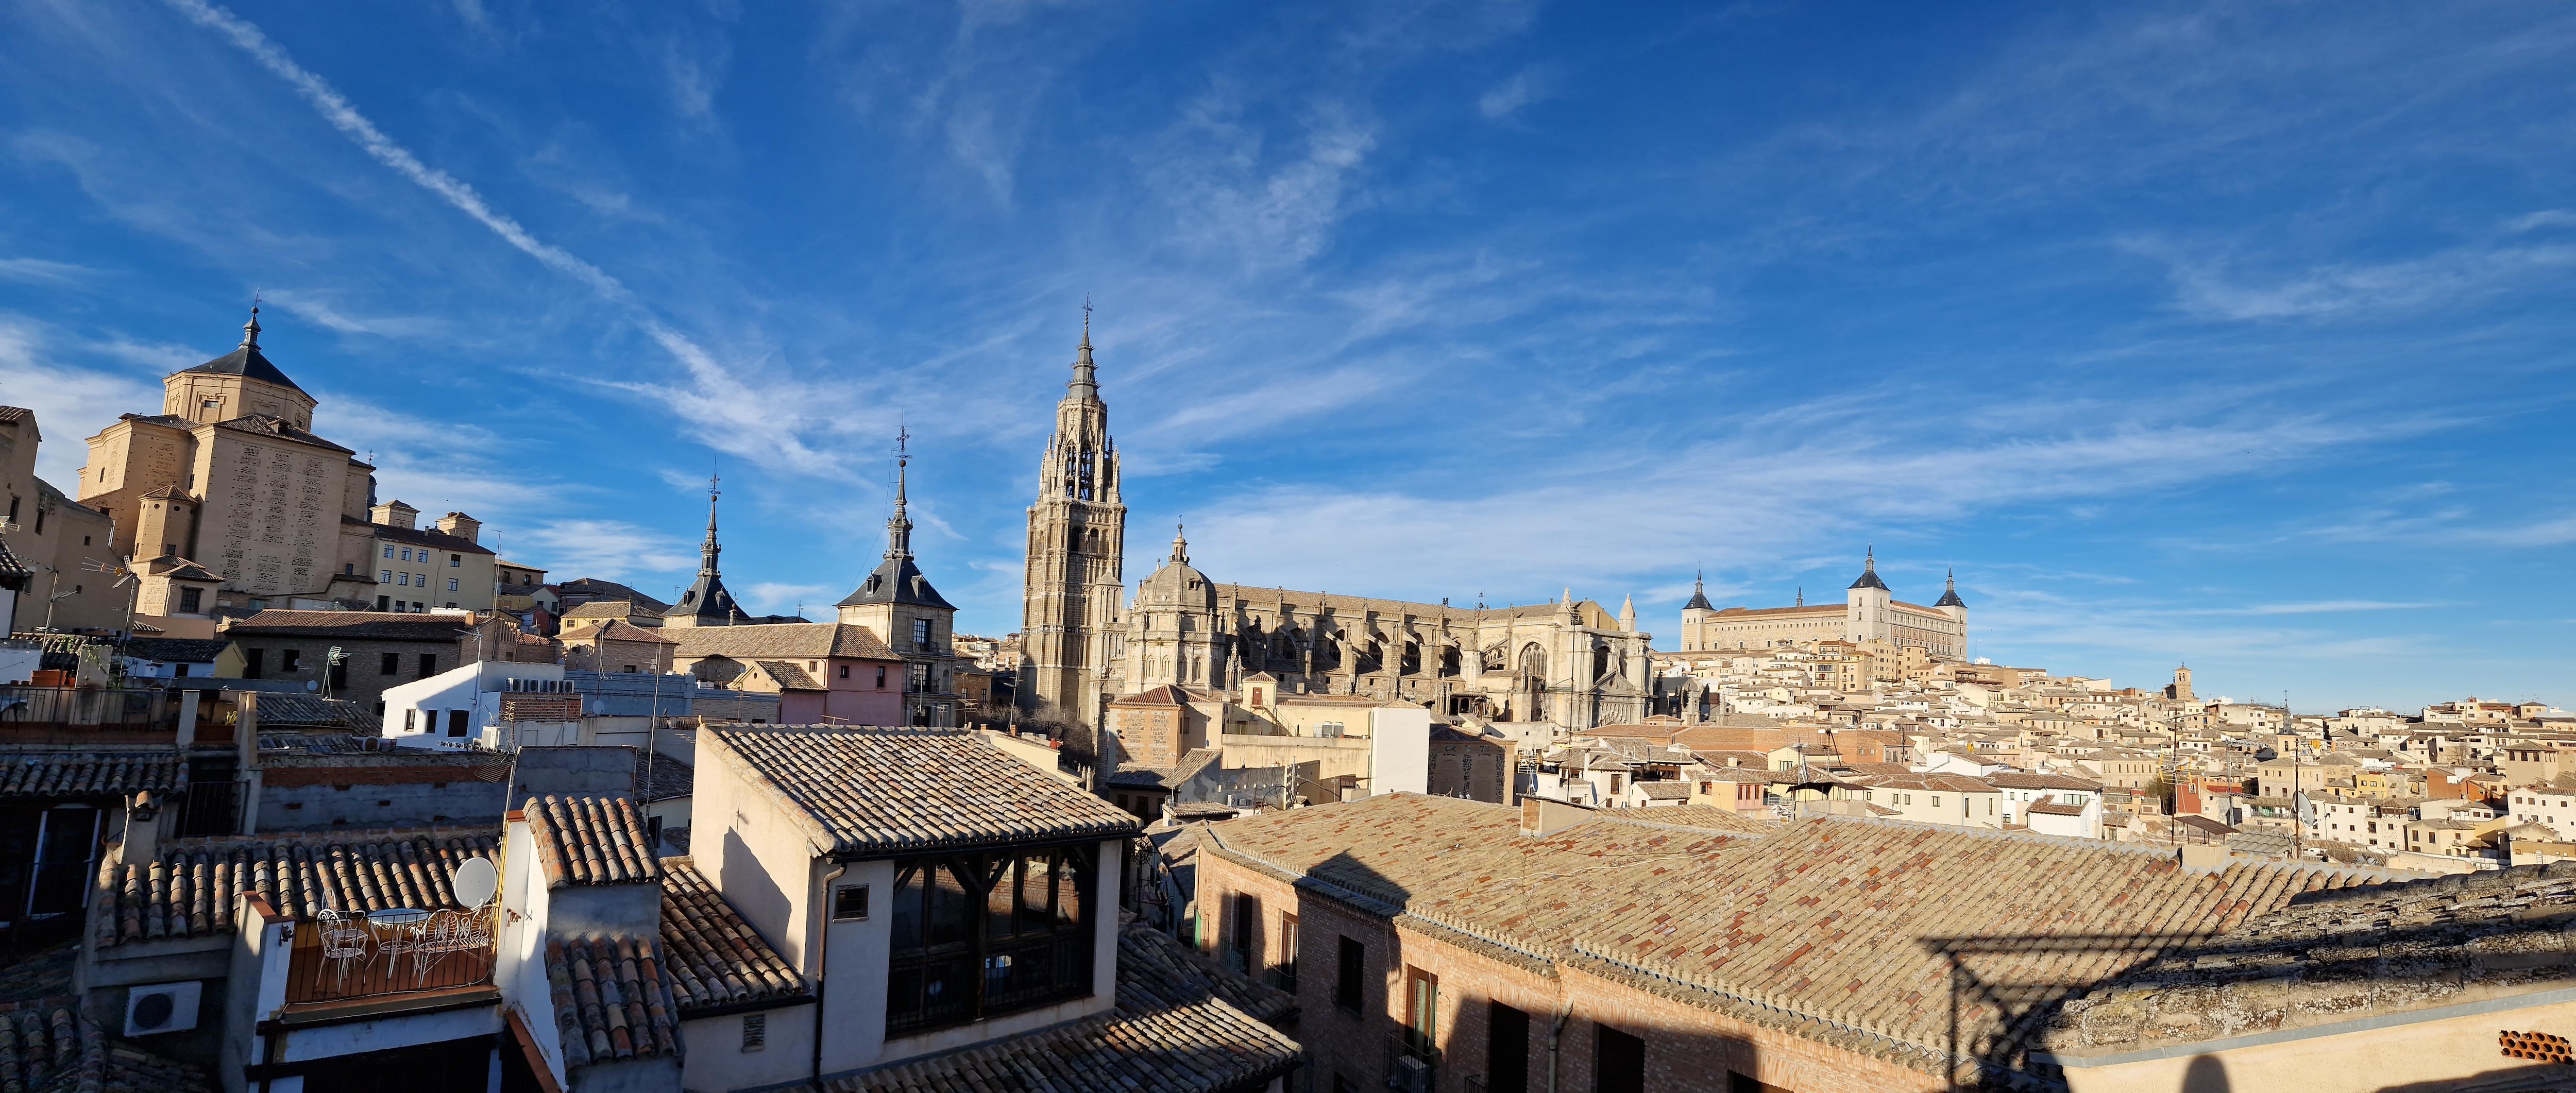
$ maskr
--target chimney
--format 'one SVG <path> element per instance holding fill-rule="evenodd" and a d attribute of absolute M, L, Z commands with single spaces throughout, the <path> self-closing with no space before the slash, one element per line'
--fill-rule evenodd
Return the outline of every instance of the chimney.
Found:
<path fill-rule="evenodd" d="M 373 506 L 370 510 L 370 519 L 374 524 L 415 531 L 418 509 L 396 500 Z"/>
<path fill-rule="evenodd" d="M 1533 797 L 1524 797 L 1521 802 L 1521 833 L 1528 837 L 1545 837 L 1589 820 L 1595 810 L 1559 801 Z"/>
<path fill-rule="evenodd" d="M 480 526 L 480 522 L 461 512 L 451 511 L 433 524 L 437 529 L 447 534 L 461 538 L 469 542 L 476 542 Z"/>

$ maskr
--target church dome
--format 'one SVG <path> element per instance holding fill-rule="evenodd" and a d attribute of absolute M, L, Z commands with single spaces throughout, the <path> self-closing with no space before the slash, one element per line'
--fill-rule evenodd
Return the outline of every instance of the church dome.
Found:
<path fill-rule="evenodd" d="M 1180 608 L 1212 612 L 1216 609 L 1217 596 L 1214 583 L 1189 564 L 1185 537 L 1176 530 L 1171 556 L 1165 563 L 1139 585 L 1136 602 L 1139 607 Z"/>

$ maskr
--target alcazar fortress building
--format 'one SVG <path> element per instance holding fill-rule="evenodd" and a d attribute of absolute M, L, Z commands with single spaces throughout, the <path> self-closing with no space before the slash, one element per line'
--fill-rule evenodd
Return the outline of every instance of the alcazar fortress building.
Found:
<path fill-rule="evenodd" d="M 1929 607 L 1895 600 L 1889 586 L 1875 572 L 1874 549 L 1866 555 L 1863 573 L 1850 585 L 1844 602 L 1807 605 L 1802 600 L 1790 607 L 1715 609 L 1703 592 L 1697 590 L 1682 612 L 1682 651 L 1769 647 L 1819 641 L 1882 642 L 1899 647 L 1920 647 L 1933 657 L 1965 658 L 1968 609 L 1958 595 L 1953 574 L 1942 597 Z"/>

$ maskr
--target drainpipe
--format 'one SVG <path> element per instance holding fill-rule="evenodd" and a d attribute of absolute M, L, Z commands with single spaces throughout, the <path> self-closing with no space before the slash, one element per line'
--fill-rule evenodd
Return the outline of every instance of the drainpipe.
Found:
<path fill-rule="evenodd" d="M 834 883 L 846 873 L 847 864 L 839 864 L 822 878 L 822 897 L 816 907 L 822 919 L 817 937 L 816 959 L 814 966 L 815 993 L 811 1083 L 818 1093 L 824 1088 L 821 1080 L 825 1001 L 825 971 L 831 922 L 830 914 Z"/>
<path fill-rule="evenodd" d="M 1559 1071 L 1561 1034 L 1574 1002 L 1569 998 L 1555 1015 L 1547 1042 L 1548 1062 L 1547 1093 L 1557 1093 Z"/>

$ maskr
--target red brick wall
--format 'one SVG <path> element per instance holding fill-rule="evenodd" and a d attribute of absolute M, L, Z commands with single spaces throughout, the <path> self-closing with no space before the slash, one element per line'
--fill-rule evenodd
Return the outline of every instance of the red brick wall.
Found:
<path fill-rule="evenodd" d="M 1947 1089 L 1935 1076 L 1745 1022 L 1561 965 L 1554 976 L 1449 940 L 1444 931 L 1402 927 L 1334 899 L 1301 893 L 1285 881 L 1206 852 L 1201 857 L 1197 905 L 1202 909 L 1201 953 L 1212 962 L 1222 962 L 1236 893 L 1250 893 L 1258 900 L 1260 954 L 1265 967 L 1279 961 L 1279 914 L 1289 910 L 1300 917 L 1299 1022 L 1291 1032 L 1307 1049 L 1313 1093 L 1331 1093 L 1337 1073 L 1359 1090 L 1382 1090 L 1401 1025 L 1407 966 L 1439 977 L 1437 1093 L 1463 1093 L 1468 1078 L 1486 1076 L 1489 1006 L 1499 1001 L 1529 1015 L 1529 1093 L 1547 1090 L 1549 1029 L 1566 1013 L 1558 1036 L 1557 1093 L 1591 1091 L 1596 1023 L 1644 1040 L 1647 1091 L 1725 1090 L 1729 1071 L 1798 1093 Z M 1358 1014 L 1335 1005 L 1339 940 L 1342 936 L 1362 941 L 1368 953 Z"/>

